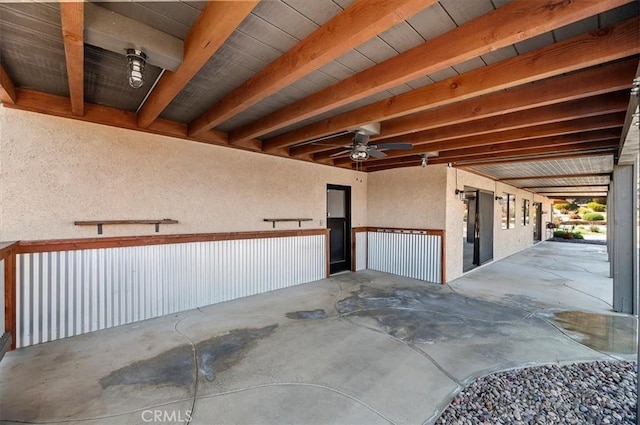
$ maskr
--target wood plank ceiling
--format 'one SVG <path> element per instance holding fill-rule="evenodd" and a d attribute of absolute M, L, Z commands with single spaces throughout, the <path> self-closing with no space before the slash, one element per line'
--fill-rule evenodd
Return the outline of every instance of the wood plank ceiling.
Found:
<path fill-rule="evenodd" d="M 0 99 L 4 106 L 296 159 L 369 172 L 420 165 L 424 154 L 429 156 L 429 164 L 450 164 L 548 196 L 596 196 L 606 192 L 612 168 L 620 149 L 632 81 L 637 72 L 640 49 L 639 3 L 627 0 L 281 0 L 245 1 L 104 2 L 94 4 L 185 41 L 182 65 L 174 72 L 147 65 L 144 87 L 137 90 L 127 86 L 126 57 L 84 42 L 86 3 L 0 3 Z M 413 143 L 414 149 L 386 151 L 387 157 L 355 163 L 344 152 L 358 127 L 380 122 L 380 133 L 371 137 L 371 143 Z"/>

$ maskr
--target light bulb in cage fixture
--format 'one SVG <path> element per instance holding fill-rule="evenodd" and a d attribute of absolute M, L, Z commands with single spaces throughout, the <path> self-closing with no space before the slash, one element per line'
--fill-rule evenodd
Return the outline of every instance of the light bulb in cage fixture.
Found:
<path fill-rule="evenodd" d="M 366 160 L 369 156 L 369 154 L 365 151 L 353 151 L 352 153 L 351 151 L 350 158 L 354 161 L 362 161 Z"/>
<path fill-rule="evenodd" d="M 134 49 L 127 49 L 127 53 L 126 55 L 128 63 L 128 78 L 129 84 L 132 88 L 137 89 L 142 87 L 144 83 L 143 73 L 146 63 L 147 57 L 145 53 L 140 50 Z"/>

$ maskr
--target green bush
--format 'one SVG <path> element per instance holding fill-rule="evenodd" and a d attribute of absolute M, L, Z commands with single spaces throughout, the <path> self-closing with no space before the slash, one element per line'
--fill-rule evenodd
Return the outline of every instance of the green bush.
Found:
<path fill-rule="evenodd" d="M 602 221 L 604 220 L 604 216 L 602 214 L 593 212 L 595 213 L 590 213 L 586 214 L 583 216 L 583 220 L 588 221 Z"/>
<path fill-rule="evenodd" d="M 561 211 L 564 210 L 568 210 L 570 204 L 568 203 L 557 203 L 553 205 L 554 208 Z"/>
<path fill-rule="evenodd" d="M 554 238 L 560 238 L 568 240 L 575 239 L 584 239 L 583 235 L 581 233 L 577 232 L 561 230 L 555 230 L 553 234 Z"/>
<path fill-rule="evenodd" d="M 606 210 L 606 205 L 601 204 L 594 202 L 590 202 L 586 205 L 595 212 L 605 212 Z"/>
<path fill-rule="evenodd" d="M 581 214 L 591 213 L 594 212 L 592 209 L 584 207 L 580 207 L 578 210 L 578 213 Z"/>
<path fill-rule="evenodd" d="M 578 211 L 579 207 L 580 206 L 576 203 L 575 202 L 568 204 L 567 210 L 568 209 L 570 211 Z"/>

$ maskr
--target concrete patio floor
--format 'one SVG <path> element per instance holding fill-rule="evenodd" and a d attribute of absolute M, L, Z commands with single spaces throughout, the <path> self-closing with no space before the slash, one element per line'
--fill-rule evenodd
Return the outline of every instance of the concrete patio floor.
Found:
<path fill-rule="evenodd" d="M 605 246 L 543 243 L 508 258 L 478 269 L 445 286 L 369 271 L 342 274 L 317 282 L 9 352 L 0 363 L 0 419 L 6 423 L 146 424 L 151 423 L 235 424 L 417 424 L 433 422 L 458 391 L 479 376 L 505 369 L 538 364 L 611 359 L 635 359 L 635 317 L 611 313 L 612 283 L 608 276 Z"/>

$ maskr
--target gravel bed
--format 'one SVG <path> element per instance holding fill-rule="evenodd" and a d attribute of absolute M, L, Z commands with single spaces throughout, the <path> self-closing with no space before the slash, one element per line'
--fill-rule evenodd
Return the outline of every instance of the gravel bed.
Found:
<path fill-rule="evenodd" d="M 481 378 L 463 390 L 437 420 L 437 424 L 635 424 L 636 412 L 636 388 L 637 366 L 636 362 L 620 362 L 598 361 L 562 366 L 541 366 L 498 373 Z"/>

